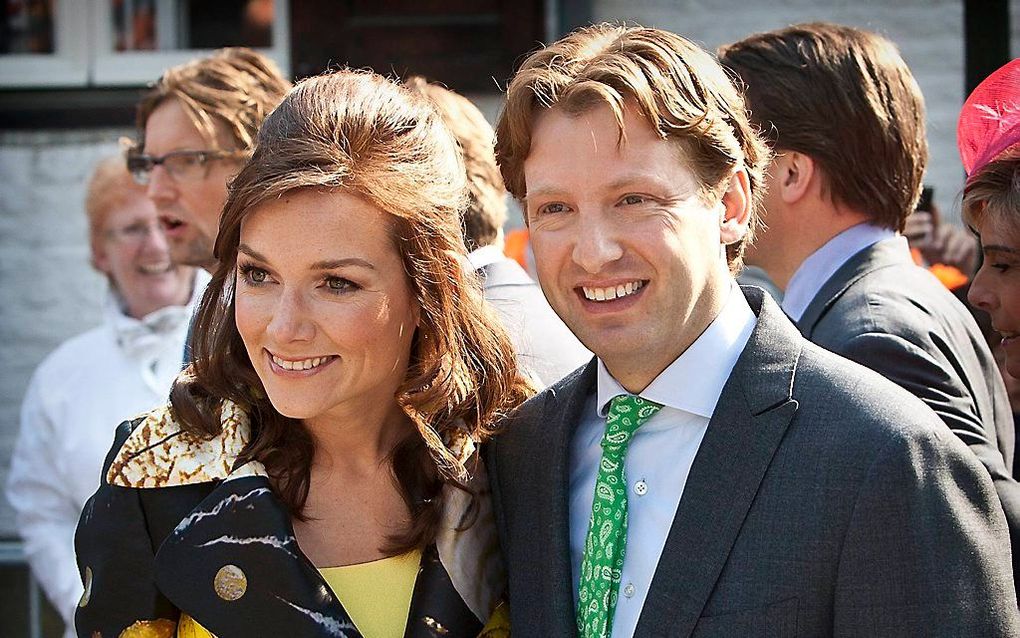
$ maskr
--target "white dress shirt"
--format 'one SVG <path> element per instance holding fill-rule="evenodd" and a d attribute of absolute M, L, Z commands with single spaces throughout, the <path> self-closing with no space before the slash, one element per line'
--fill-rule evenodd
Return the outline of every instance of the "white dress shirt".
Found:
<path fill-rule="evenodd" d="M 904 250 L 910 251 L 906 239 L 892 230 L 867 223 L 861 223 L 845 230 L 831 239 L 802 262 L 789 281 L 782 299 L 782 309 L 795 321 L 799 321 L 810 304 L 827 281 L 852 257 L 859 252 L 881 241 L 891 240 L 901 243 Z"/>
<path fill-rule="evenodd" d="M 641 397 L 665 406 L 636 431 L 630 443 L 625 461 L 626 481 L 628 485 L 628 526 L 626 555 L 612 630 L 613 638 L 622 638 L 633 634 L 651 582 L 679 504 L 690 470 L 724 386 L 756 323 L 756 318 L 739 289 L 734 285 L 721 312 L 698 339 L 640 393 Z M 613 397 L 627 393 L 599 359 L 597 393 L 585 408 L 586 412 L 571 441 L 570 506 L 570 540 L 575 608 L 584 545 L 590 520 L 608 405 Z"/>
<path fill-rule="evenodd" d="M 73 545 L 74 534 L 83 505 L 99 487 L 102 465 L 112 443 L 116 425 L 167 401 L 170 386 L 180 370 L 180 361 L 194 302 L 201 296 L 209 276 L 202 271 L 198 271 L 191 301 L 187 307 L 172 306 L 157 310 L 140 320 L 125 315 L 116 296 L 111 292 L 104 308 L 104 324 L 64 342 L 39 365 L 32 376 L 22 405 L 20 426 L 5 493 L 15 512 L 17 526 L 30 568 L 68 627 L 65 636 L 74 636 L 73 615 L 82 591 Z"/>

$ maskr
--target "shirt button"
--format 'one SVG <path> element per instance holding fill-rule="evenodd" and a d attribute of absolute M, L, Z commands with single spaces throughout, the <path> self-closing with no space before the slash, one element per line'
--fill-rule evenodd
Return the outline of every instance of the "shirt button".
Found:
<path fill-rule="evenodd" d="M 634 486 L 634 492 L 639 496 L 644 496 L 648 491 L 648 485 L 643 479 L 636 482 Z"/>
<path fill-rule="evenodd" d="M 623 589 L 623 595 L 627 598 L 632 598 L 635 593 L 635 588 L 632 583 L 628 583 Z"/>

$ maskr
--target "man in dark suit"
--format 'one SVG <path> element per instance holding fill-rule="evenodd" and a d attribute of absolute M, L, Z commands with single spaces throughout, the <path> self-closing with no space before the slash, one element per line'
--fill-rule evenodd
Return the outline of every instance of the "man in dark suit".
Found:
<path fill-rule="evenodd" d="M 497 130 L 497 156 L 509 191 L 524 202 L 540 283 L 555 312 L 598 358 L 519 408 L 489 451 L 489 470 L 509 582 L 511 622 L 515 636 L 963 636 L 1005 636 L 1020 633 L 1005 520 L 987 474 L 962 443 L 918 399 L 875 374 L 807 342 L 769 298 L 756 288 L 739 289 L 732 278 L 756 221 L 755 207 L 769 153 L 748 120 L 742 99 L 712 57 L 682 37 L 655 29 L 602 25 L 578 31 L 528 57 L 511 83 Z"/>
<path fill-rule="evenodd" d="M 920 196 L 927 155 L 924 102 L 916 82 L 892 42 L 876 34 L 835 24 L 814 23 L 756 35 L 720 49 L 720 60 L 744 81 L 752 118 L 770 137 L 777 155 L 770 166 L 763 215 L 767 228 L 748 254 L 748 260 L 762 267 L 784 292 L 783 308 L 810 341 L 875 370 L 926 402 L 975 454 L 991 475 L 1009 523 L 1013 545 L 1014 573 L 1020 573 L 1020 486 L 1012 476 L 1015 428 L 1005 387 L 983 336 L 967 309 L 932 275 L 914 263 L 902 231 Z"/>
<path fill-rule="evenodd" d="M 462 217 L 462 228 L 469 261 L 482 279 L 485 297 L 497 312 L 508 331 L 518 354 L 518 363 L 542 387 L 546 387 L 586 363 L 592 357 L 552 310 L 539 287 L 519 264 L 503 254 L 503 228 L 507 218 L 506 192 L 493 153 L 494 131 L 479 109 L 468 99 L 438 84 L 429 83 L 420 77 L 411 77 L 404 83 L 409 89 L 427 97 L 434 105 L 460 144 L 467 176 L 469 200 Z"/>

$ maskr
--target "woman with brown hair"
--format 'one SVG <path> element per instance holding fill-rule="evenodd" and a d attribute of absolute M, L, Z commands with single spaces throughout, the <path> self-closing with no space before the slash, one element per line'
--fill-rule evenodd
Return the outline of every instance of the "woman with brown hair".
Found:
<path fill-rule="evenodd" d="M 453 138 L 424 100 L 372 73 L 341 71 L 301 82 L 262 124 L 254 155 L 231 184 L 215 247 L 219 263 L 197 316 L 194 364 L 175 383 L 170 406 L 120 426 L 100 488 L 84 511 L 76 541 L 85 591 L 77 615 L 78 635 L 229 636 L 475 636 L 482 630 L 504 588 L 484 472 L 475 447 L 492 433 L 495 421 L 532 392 L 517 370 L 508 337 L 484 305 L 479 286 L 465 265 L 458 215 L 465 197 L 464 172 Z"/>
<path fill-rule="evenodd" d="M 1007 370 L 1011 375 L 1020 377 L 1020 251 L 1020 59 L 1016 59 L 999 69 L 980 84 L 967 100 L 961 112 L 958 127 L 958 144 L 967 177 L 962 206 L 964 219 L 981 241 L 984 261 L 972 283 L 968 296 L 972 304 L 990 314 L 993 326 L 1001 335 Z"/>

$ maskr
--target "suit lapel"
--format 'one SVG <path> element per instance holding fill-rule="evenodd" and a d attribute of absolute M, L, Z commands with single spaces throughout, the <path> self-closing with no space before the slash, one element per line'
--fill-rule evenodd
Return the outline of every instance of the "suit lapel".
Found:
<path fill-rule="evenodd" d="M 906 263 L 909 259 L 909 255 L 905 254 L 898 239 L 880 241 L 856 253 L 835 272 L 822 286 L 796 324 L 801 333 L 810 340 L 815 327 L 844 293 L 861 278 L 876 270 L 886 267 Z"/>
<path fill-rule="evenodd" d="M 571 636 L 576 635 L 572 569 L 570 557 L 570 519 L 569 506 L 570 484 L 570 442 L 596 383 L 596 361 L 594 358 L 587 366 L 554 389 L 545 407 L 542 421 L 543 435 L 530 437 L 530 454 L 534 462 L 532 469 L 540 479 L 534 484 L 551 486 L 551 489 L 537 490 L 535 494 L 536 529 L 552 531 L 542 536 L 549 541 L 540 545 L 536 551 L 538 562 L 525 569 L 540 569 L 548 575 L 538 580 L 544 588 L 543 600 L 549 601 L 549 616 L 542 618 L 544 635 Z"/>
<path fill-rule="evenodd" d="M 743 289 L 751 306 L 759 316 L 757 324 L 724 389 L 695 459 L 638 623 L 635 636 L 688 636 L 693 631 L 727 559 L 763 477 L 797 409 L 792 393 L 794 374 L 802 343 L 801 337 L 769 298 L 756 289 Z"/>

